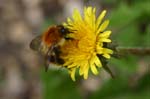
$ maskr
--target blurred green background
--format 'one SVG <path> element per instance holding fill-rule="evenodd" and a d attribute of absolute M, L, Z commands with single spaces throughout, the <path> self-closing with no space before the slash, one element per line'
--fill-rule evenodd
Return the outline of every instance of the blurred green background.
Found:
<path fill-rule="evenodd" d="M 77 8 L 81 9 L 85 6 L 91 5 L 97 8 L 98 13 L 105 9 L 107 10 L 107 14 L 106 19 L 110 19 L 109 29 L 112 30 L 112 39 L 118 46 L 127 47 L 135 47 L 150 48 L 150 0 L 42 0 L 32 0 L 34 1 L 26 0 L 2 0 L 0 3 L 0 21 L 1 19 L 0 28 L 0 40 L 1 38 L 0 49 L 1 58 L 0 65 L 0 99 L 150 99 L 150 56 L 148 55 L 143 56 L 133 55 L 127 55 L 119 59 L 111 58 L 109 62 L 109 66 L 115 75 L 114 79 L 103 69 L 99 69 L 99 75 L 95 76 L 91 74 L 88 80 L 84 80 L 80 77 L 76 76 L 76 82 L 73 82 L 69 76 L 68 72 L 66 70 L 60 69 L 55 70 L 51 69 L 47 72 L 44 71 L 44 67 L 38 54 L 31 51 L 28 47 L 29 42 L 38 34 L 39 34 L 43 31 L 49 26 L 53 24 L 59 24 L 62 22 L 66 21 L 66 17 L 70 16 L 73 8 L 77 7 Z M 13 10 L 11 7 L 12 4 L 15 8 Z"/>

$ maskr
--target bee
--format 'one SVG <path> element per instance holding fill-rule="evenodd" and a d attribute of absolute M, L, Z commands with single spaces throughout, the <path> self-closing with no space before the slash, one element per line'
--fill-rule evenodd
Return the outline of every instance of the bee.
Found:
<path fill-rule="evenodd" d="M 67 35 L 68 33 L 72 33 L 72 32 L 68 30 L 68 29 L 61 25 L 52 25 L 54 26 L 50 26 L 45 32 L 40 35 L 39 35 L 32 40 L 30 44 L 30 48 L 35 51 L 37 51 L 44 56 L 45 62 L 45 69 L 47 72 L 50 63 L 64 64 L 62 63 L 64 63 L 63 59 L 60 58 L 60 52 L 61 54 L 60 48 L 64 43 L 67 40 L 72 38 L 68 38 Z"/>

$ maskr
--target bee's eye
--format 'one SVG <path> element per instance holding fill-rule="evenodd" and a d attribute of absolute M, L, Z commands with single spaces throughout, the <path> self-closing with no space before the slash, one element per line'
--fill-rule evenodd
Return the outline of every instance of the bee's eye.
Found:
<path fill-rule="evenodd" d="M 67 30 L 65 28 L 61 28 L 60 32 L 63 34 L 66 34 Z"/>
<path fill-rule="evenodd" d="M 62 36 L 67 40 L 73 39 L 69 37 L 68 38 L 67 34 L 72 33 L 73 33 L 73 32 L 69 30 L 70 29 L 63 27 L 65 26 L 60 25 L 56 26 L 59 27 L 59 34 L 60 32 Z"/>
<path fill-rule="evenodd" d="M 61 25 L 57 26 L 60 28 L 59 32 L 63 35 L 65 35 L 69 32 L 67 28 L 66 28 Z"/>

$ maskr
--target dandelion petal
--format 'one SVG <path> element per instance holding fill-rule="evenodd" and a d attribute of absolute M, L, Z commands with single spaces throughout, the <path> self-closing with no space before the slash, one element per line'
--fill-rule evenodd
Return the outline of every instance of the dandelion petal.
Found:
<path fill-rule="evenodd" d="M 106 13 L 106 10 L 104 10 L 98 17 L 97 21 L 96 22 L 96 28 L 98 28 L 100 24 Z"/>
<path fill-rule="evenodd" d="M 74 68 L 70 70 L 70 74 L 73 81 L 75 81 L 75 74 L 76 68 Z"/>
<path fill-rule="evenodd" d="M 93 65 L 89 65 L 91 66 L 91 70 L 93 73 L 93 74 L 97 75 L 98 73 L 97 69 L 94 63 Z"/>
<path fill-rule="evenodd" d="M 103 32 L 107 27 L 109 23 L 109 20 L 105 20 L 102 24 L 97 31 L 97 33 Z"/>
<path fill-rule="evenodd" d="M 100 34 L 99 33 L 99 37 L 103 38 L 102 37 L 108 38 L 110 36 L 111 32 L 112 31 L 106 31 L 104 32 Z"/>

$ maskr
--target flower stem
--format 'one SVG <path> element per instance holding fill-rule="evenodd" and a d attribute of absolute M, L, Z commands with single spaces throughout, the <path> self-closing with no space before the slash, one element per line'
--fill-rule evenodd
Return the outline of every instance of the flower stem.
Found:
<path fill-rule="evenodd" d="M 126 55 L 131 54 L 139 56 L 150 56 L 150 47 L 145 48 L 147 47 L 143 48 L 145 47 L 141 48 L 143 47 L 117 47 L 117 51 L 118 55 L 122 55 L 120 56 L 124 55 L 122 56 Z"/>

